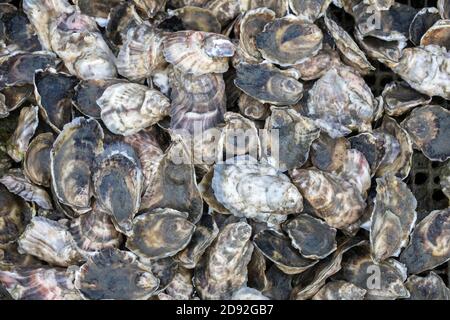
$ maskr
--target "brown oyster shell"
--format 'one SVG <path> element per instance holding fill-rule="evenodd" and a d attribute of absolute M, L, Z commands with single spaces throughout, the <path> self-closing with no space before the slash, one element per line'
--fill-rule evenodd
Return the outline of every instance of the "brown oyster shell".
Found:
<path fill-rule="evenodd" d="M 183 268 L 179 268 L 173 279 L 165 290 L 166 293 L 176 300 L 191 300 L 194 292 L 194 288 L 192 282 L 192 271 L 188 269 Z"/>
<path fill-rule="evenodd" d="M 273 230 L 265 230 L 255 235 L 253 242 L 255 246 L 266 258 L 275 263 L 277 267 L 285 273 L 290 274 L 298 274 L 313 266 L 318 261 L 306 258 L 300 254 L 298 250 L 292 246 L 289 238 L 280 233 Z"/>
<path fill-rule="evenodd" d="M 434 7 L 427 7 L 420 10 L 416 15 L 411 23 L 409 30 L 409 38 L 416 46 L 420 45 L 421 40 L 423 35 L 427 32 L 428 29 L 434 25 L 437 21 L 441 19 L 438 9 Z"/>
<path fill-rule="evenodd" d="M 27 201 L 33 202 L 40 207 L 44 209 L 53 209 L 52 201 L 49 195 L 46 190 L 40 187 L 33 184 L 24 176 L 22 172 L 14 171 L 11 170 L 5 174 L 0 178 L 0 183 L 2 183 L 10 192 L 15 194 Z"/>
<path fill-rule="evenodd" d="M 198 7 L 192 6 L 187 6 L 171 11 L 169 11 L 169 15 L 174 15 L 180 19 L 185 30 L 204 31 L 202 32 L 221 33 L 221 24 L 213 13 L 209 9 L 205 8 Z"/>
<path fill-rule="evenodd" d="M 323 171 L 332 172 L 336 170 L 342 166 L 344 162 L 347 151 L 350 147 L 349 142 L 343 137 L 334 139 L 330 137 L 327 133 L 321 131 L 319 138 L 314 141 L 311 146 L 311 155 L 310 159 L 313 165 L 318 169 Z"/>
<path fill-rule="evenodd" d="M 315 218 L 307 214 L 302 214 L 290 220 L 283 225 L 283 229 L 287 234 L 291 240 L 291 243 L 293 247 L 297 248 L 303 257 L 311 259 L 322 259 L 329 255 L 336 250 L 337 246 L 336 241 L 336 229 L 329 227 L 324 221 Z"/>
<path fill-rule="evenodd" d="M 439 277 L 435 272 L 431 272 L 426 276 L 421 276 L 413 275 L 408 278 L 405 284 L 408 289 L 410 296 L 409 300 L 450 300 L 450 290 L 445 284 L 441 277 Z"/>
<path fill-rule="evenodd" d="M 1 202 L 0 211 L 0 247 L 7 244 L 15 241 L 20 236 L 31 219 L 33 214 L 31 209 L 23 199 L 11 193 L 2 185 L 0 185 L 0 204 Z"/>
<path fill-rule="evenodd" d="M 301 167 L 309 159 L 309 152 L 311 145 L 320 135 L 320 129 L 311 119 L 302 116 L 293 109 L 286 107 L 271 107 L 271 115 L 266 120 L 265 126 L 266 134 L 262 136 L 261 142 L 264 147 L 265 154 L 268 163 L 282 171 L 290 170 L 297 167 Z M 273 133 L 278 132 L 278 135 L 268 134 Z"/>
<path fill-rule="evenodd" d="M 72 268 L 65 269 L 59 268 L 50 268 L 46 267 L 34 268 L 26 267 L 24 268 L 17 268 L 10 271 L 4 271 L 0 270 L 0 283 L 4 285 L 6 289 L 14 299 L 19 300 L 82 300 L 81 296 L 74 286 L 74 276 L 75 270 Z"/>
<path fill-rule="evenodd" d="M 361 50 L 350 35 L 341 27 L 334 21 L 332 17 L 325 16 L 324 20 L 327 28 L 334 40 L 344 62 L 358 71 L 362 75 L 366 75 L 370 73 L 375 70 L 371 63 L 367 59 L 365 53 Z"/>
<path fill-rule="evenodd" d="M 164 37 L 162 33 L 149 25 L 144 23 L 128 30 L 124 42 L 120 48 L 116 61 L 119 74 L 133 81 L 140 81 L 153 75 L 158 68 L 163 68 L 166 63 L 162 52 L 163 48 L 162 42 L 163 44 Z"/>
<path fill-rule="evenodd" d="M 36 185 L 40 185 L 45 187 L 49 187 L 51 183 L 50 160 L 50 151 L 53 145 L 54 141 L 54 137 L 52 133 L 46 132 L 38 135 L 30 142 L 28 149 L 25 155 L 23 164 L 24 168 L 24 172 L 27 178 Z"/>
<path fill-rule="evenodd" d="M 335 252 L 331 256 L 319 261 L 316 265 L 299 275 L 294 284 L 293 292 L 289 292 L 291 299 L 304 300 L 312 298 L 324 285 L 328 278 L 337 273 L 341 268 L 341 264 L 345 253 L 354 247 L 360 246 L 366 242 L 358 237 L 344 239 L 342 242 L 340 242 Z"/>
<path fill-rule="evenodd" d="M 367 131 L 371 131 L 371 123 L 375 116 L 376 101 L 370 89 L 367 85 L 362 77 L 352 68 L 342 66 L 342 67 L 330 69 L 325 75 L 316 82 L 310 92 L 306 110 L 307 116 L 315 120 L 317 124 L 333 138 L 345 136 L 355 130 L 360 132 Z"/>
<path fill-rule="evenodd" d="M 159 281 L 153 274 L 150 268 L 137 260 L 136 256 L 129 252 L 116 249 L 106 249 L 97 253 L 86 262 L 75 275 L 75 286 L 80 292 L 85 299 L 96 300 L 110 299 L 133 300 L 145 300 L 154 294 L 159 285 Z"/>
<path fill-rule="evenodd" d="M 118 248 L 122 242 L 122 236 L 115 228 L 109 215 L 101 209 L 98 205 L 94 204 L 93 210 L 76 218 L 71 221 L 69 230 L 78 246 L 81 250 L 88 252 L 93 252 L 102 250 L 108 248 Z"/>
<path fill-rule="evenodd" d="M 342 268 L 336 278 L 350 282 L 363 289 L 367 290 L 366 298 L 370 300 L 375 300 L 379 299 L 386 300 L 391 300 L 401 298 L 408 298 L 410 295 L 404 283 L 406 279 L 406 268 L 396 260 L 392 259 L 387 260 L 378 264 L 374 263 L 370 256 L 369 248 L 365 246 L 355 248 L 345 256 L 342 264 Z"/>
<path fill-rule="evenodd" d="M 238 0 L 240 7 L 241 11 L 245 12 L 250 10 L 253 9 L 265 7 L 275 12 L 277 16 L 277 17 L 281 17 L 285 16 L 288 10 L 288 1 L 286 0 Z"/>
<path fill-rule="evenodd" d="M 450 209 L 431 211 L 422 221 L 417 224 L 412 235 L 409 243 L 400 256 L 400 261 L 405 264 L 410 274 L 416 274 L 433 268 L 442 264 L 450 259 Z"/>
<path fill-rule="evenodd" d="M 439 96 L 450 100 L 450 87 L 448 79 L 448 66 L 450 62 L 450 55 L 445 48 L 431 45 L 430 46 L 409 48 L 404 50 L 401 60 L 393 67 L 393 71 L 406 81 L 414 89 L 424 94 L 431 96 Z"/>
<path fill-rule="evenodd" d="M 431 102 L 431 97 L 426 96 L 421 94 L 410 87 L 406 82 L 400 81 L 395 81 L 386 85 L 382 92 L 382 96 L 384 103 L 385 101 L 384 108 L 385 112 L 390 116 L 399 116 L 418 106 L 427 104 Z"/>
<path fill-rule="evenodd" d="M 52 188 L 58 200 L 63 204 L 69 206 L 80 213 L 90 211 L 90 202 L 93 191 L 91 179 L 95 156 L 103 150 L 103 130 L 97 121 L 93 119 L 80 118 L 76 118 L 70 123 L 64 126 L 63 130 L 54 142 L 50 155 L 50 159 L 52 183 Z"/>
<path fill-rule="evenodd" d="M 246 94 L 242 92 L 239 96 L 238 105 L 240 113 L 247 118 L 251 120 L 265 120 L 270 112 L 270 105 L 262 103 Z"/>
<path fill-rule="evenodd" d="M 189 243 L 195 230 L 195 225 L 187 220 L 189 214 L 170 209 L 157 209 L 140 215 L 133 220 L 132 232 L 126 243 L 127 248 L 137 255 L 146 259 L 160 259 L 173 256 L 177 253 L 185 248 Z"/>
<path fill-rule="evenodd" d="M 53 265 L 65 267 L 76 264 L 84 260 L 83 254 L 66 227 L 60 223 L 43 217 L 34 217 L 23 233 L 20 237 L 17 242 L 19 246 L 19 252 L 29 254 Z"/>
<path fill-rule="evenodd" d="M 270 103 L 276 105 L 292 105 L 297 103 L 303 96 L 303 86 L 292 74 L 277 68 L 270 64 L 252 64 L 242 63 L 236 66 L 237 74 L 234 82 L 237 87 L 247 94 L 263 103 Z"/>
<path fill-rule="evenodd" d="M 269 22 L 274 20 L 276 14 L 271 10 L 267 8 L 263 7 L 250 10 L 245 13 L 240 22 L 239 45 L 243 55 L 248 62 L 258 62 L 262 60 L 262 56 L 258 49 L 256 45 L 256 38 L 264 29 L 265 25 Z"/>
<path fill-rule="evenodd" d="M 142 197 L 141 202 L 140 210 L 150 210 L 158 208 L 169 208 L 183 212 L 189 213 L 189 221 L 195 223 L 199 221 L 203 211 L 203 204 L 201 195 L 198 189 L 195 177 L 195 170 L 193 165 L 190 151 L 182 140 L 178 137 L 173 137 L 175 139 L 166 151 L 164 155 L 158 163 L 154 173 L 148 180 L 148 187 Z"/>
<path fill-rule="evenodd" d="M 252 229 L 246 222 L 238 222 L 226 225 L 220 232 L 215 242 L 208 250 L 195 270 L 194 277 L 194 284 L 198 293 L 202 299 L 229 299 L 235 290 L 238 289 L 247 282 L 247 266 L 251 258 L 252 252 L 254 247 L 250 240 Z"/>
<path fill-rule="evenodd" d="M 140 206 L 143 177 L 138 157 L 132 148 L 128 145 L 124 143 L 115 143 L 107 146 L 103 152 L 96 160 L 95 166 L 93 170 L 92 181 L 94 192 L 98 205 L 109 214 L 117 229 L 121 232 L 127 234 L 131 230 L 133 218 L 138 211 Z"/>
<path fill-rule="evenodd" d="M 277 64 L 281 66 L 290 66 L 301 63 L 307 58 L 316 55 L 322 48 L 323 32 L 314 24 L 305 22 L 293 16 L 286 16 L 286 17 L 275 20 L 266 24 L 263 31 L 256 36 L 256 46 L 261 53 L 263 58 L 268 62 Z"/>
<path fill-rule="evenodd" d="M 111 10 L 108 19 L 105 32 L 106 36 L 110 43 L 118 47 L 120 47 L 125 41 L 128 31 L 132 28 L 145 23 L 141 17 L 138 13 L 135 6 L 129 1 L 123 1 Z"/>
<path fill-rule="evenodd" d="M 341 63 L 338 52 L 332 49 L 327 46 L 325 48 L 318 52 L 318 54 L 312 57 L 307 58 L 304 62 L 291 66 L 294 68 L 300 73 L 300 79 L 304 81 L 316 80 L 320 78 L 327 72 L 334 67 L 338 67 Z"/>
<path fill-rule="evenodd" d="M 420 46 L 436 45 L 444 47 L 448 50 L 450 49 L 450 20 L 438 20 L 434 25 L 430 27 L 427 31 L 422 37 L 420 41 Z"/>
<path fill-rule="evenodd" d="M 181 251 L 177 254 L 176 259 L 182 267 L 189 269 L 195 268 L 201 258 L 206 250 L 213 242 L 217 236 L 219 232 L 217 225 L 214 220 L 213 216 L 205 213 L 195 227 L 195 230 L 189 243 L 186 248 Z"/>
<path fill-rule="evenodd" d="M 48 70 L 36 72 L 34 80 L 35 92 L 36 99 L 39 105 L 41 113 L 46 122 L 58 133 L 62 130 L 64 125 L 68 123 L 72 120 L 72 100 L 74 93 L 74 88 L 78 82 L 77 78 L 64 73 L 59 73 L 53 69 L 46 69 Z"/>
<path fill-rule="evenodd" d="M 381 178 L 377 178 L 377 194 L 374 203 L 374 207 L 371 219 L 370 238 L 372 258 L 377 262 L 382 261 L 390 257 L 399 255 L 401 249 L 407 245 L 410 234 L 415 224 L 417 216 L 416 211 L 417 201 L 407 185 L 400 179 L 391 174 L 387 174 Z"/>
<path fill-rule="evenodd" d="M 291 174 L 294 183 L 299 189 L 303 196 L 311 205 L 314 209 L 316 214 L 327 222 L 330 226 L 335 228 L 344 229 L 357 222 L 362 215 L 366 204 L 357 188 L 349 182 L 342 179 L 335 175 L 315 169 L 294 169 Z"/>
<path fill-rule="evenodd" d="M 171 121 L 171 128 L 175 130 L 186 130 L 191 134 L 201 134 L 205 131 L 223 122 L 223 118 L 226 108 L 225 83 L 221 74 L 208 74 L 197 76 L 182 73 L 175 69 L 170 74 L 169 79 L 172 90 L 171 93 L 171 107 L 170 111 Z"/>
<path fill-rule="evenodd" d="M 18 162 L 22 161 L 29 147 L 29 143 L 31 139 L 34 135 L 39 123 L 38 112 L 38 106 L 31 106 L 29 107 L 23 107 L 21 110 L 18 121 L 18 124 L 13 134 L 10 138 L 7 145 L 7 153 L 14 161 Z"/>
<path fill-rule="evenodd" d="M 289 7 L 294 13 L 296 15 L 301 19 L 305 21 L 311 22 L 315 21 L 324 15 L 332 1 L 330 0 L 288 0 Z"/>
<path fill-rule="evenodd" d="M 198 31 L 178 31 L 167 36 L 163 43 L 164 45 L 163 53 L 166 60 L 183 73 L 191 74 L 197 76 L 203 75 L 209 73 L 225 73 L 228 69 L 228 57 L 234 56 L 234 46 L 227 37 L 217 34 Z"/>
<path fill-rule="evenodd" d="M 412 111 L 410 115 L 402 122 L 402 126 L 409 134 L 415 148 L 421 150 L 426 157 L 433 161 L 444 161 L 450 158 L 450 145 L 448 141 L 450 125 L 450 111 L 438 105 L 431 105 L 418 108 Z"/>
<path fill-rule="evenodd" d="M 365 295 L 367 291 L 349 282 L 343 281 L 332 281 L 324 285 L 312 298 L 312 300 L 364 300 Z"/>

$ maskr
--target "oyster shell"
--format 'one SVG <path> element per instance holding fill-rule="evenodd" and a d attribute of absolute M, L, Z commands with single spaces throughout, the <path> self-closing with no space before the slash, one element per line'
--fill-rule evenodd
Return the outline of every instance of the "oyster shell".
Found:
<path fill-rule="evenodd" d="M 170 112 L 171 120 L 170 125 L 173 130 L 186 130 L 191 134 L 197 135 L 223 122 L 226 108 L 225 83 L 221 74 L 207 74 L 196 76 L 189 74 L 184 74 L 177 70 L 173 70 L 170 74 L 169 78 L 171 89 L 171 107 Z"/>
<path fill-rule="evenodd" d="M 316 82 L 310 91 L 306 110 L 307 116 L 315 120 L 317 124 L 333 138 L 345 136 L 355 130 L 360 132 L 371 131 L 371 123 L 375 116 L 376 101 L 372 93 L 362 77 L 351 68 L 342 66 L 342 67 L 330 69 L 325 75 Z"/>
<path fill-rule="evenodd" d="M 77 78 L 63 73 L 59 73 L 53 69 L 49 69 L 45 71 L 38 71 L 35 75 L 34 83 L 35 87 L 35 95 L 44 119 L 57 132 L 62 131 L 63 126 L 72 120 L 72 100 L 74 93 L 74 88 L 78 82 Z"/>
<path fill-rule="evenodd" d="M 290 298 L 298 300 L 304 300 L 312 298 L 324 285 L 326 280 L 338 272 L 341 268 L 341 264 L 344 254 L 351 249 L 358 246 L 363 245 L 365 241 L 357 237 L 344 239 L 342 242 L 340 242 L 336 250 L 333 254 L 322 260 L 312 267 L 299 275 L 294 284 L 294 288 L 289 292 Z"/>
<path fill-rule="evenodd" d="M 450 20 L 438 20 L 434 25 L 430 27 L 422 37 L 420 41 L 420 46 L 436 45 L 444 47 L 448 50 L 450 49 Z"/>
<path fill-rule="evenodd" d="M 2 89 L 6 87 L 31 85 L 33 84 L 34 76 L 36 70 L 43 70 L 49 67 L 57 67 L 58 61 L 53 53 L 45 52 L 35 52 L 31 53 L 19 52 L 15 52 L 10 55 L 0 60 L 0 88 Z"/>
<path fill-rule="evenodd" d="M 150 18 L 155 16 L 159 11 L 163 10 L 166 5 L 167 0 L 133 0 L 133 2 L 137 8 L 139 10 L 146 14 L 146 16 Z"/>
<path fill-rule="evenodd" d="M 381 126 L 376 132 L 379 138 L 383 141 L 385 152 L 377 171 L 376 175 L 380 177 L 390 172 L 403 179 L 405 179 L 409 174 L 411 168 L 413 151 L 412 144 L 410 136 L 394 119 L 384 115 Z"/>
<path fill-rule="evenodd" d="M 411 23 L 409 30 L 409 38 L 416 46 L 420 45 L 421 40 L 423 36 L 427 31 L 430 28 L 438 21 L 441 19 L 438 9 L 431 7 L 427 7 L 420 10 L 416 15 Z"/>
<path fill-rule="evenodd" d="M 231 298 L 231 300 L 241 300 L 239 301 L 246 300 L 270 300 L 269 298 L 265 296 L 259 291 L 253 288 L 247 287 L 243 287 L 238 290 L 234 292 Z"/>
<path fill-rule="evenodd" d="M 15 161 L 20 163 L 23 159 L 25 154 L 29 147 L 29 143 L 31 139 L 34 135 L 39 123 L 38 112 L 38 106 L 22 107 L 19 117 L 18 121 L 18 125 L 16 129 L 11 137 L 8 142 L 7 149 L 8 155 Z"/>
<path fill-rule="evenodd" d="M 139 160 L 133 149 L 128 145 L 124 143 L 115 143 L 106 147 L 102 154 L 100 154 L 96 160 L 96 164 L 93 170 L 92 179 L 94 194 L 100 207 L 106 211 L 119 231 L 126 234 L 131 230 L 132 218 L 139 211 L 143 181 L 143 176 Z"/>
<path fill-rule="evenodd" d="M 124 42 L 128 32 L 130 29 L 140 25 L 144 22 L 136 10 L 135 6 L 129 1 L 122 1 L 121 3 L 112 9 L 110 13 L 108 18 L 108 22 L 106 26 L 106 35 L 109 41 L 115 46 L 120 47 Z"/>
<path fill-rule="evenodd" d="M 17 268 L 10 271 L 4 271 L 0 270 L 0 283 L 4 285 L 6 289 L 14 299 L 19 300 L 82 300 L 81 296 L 74 286 L 74 268 L 65 269 L 57 268 L 39 267 L 41 268 Z"/>
<path fill-rule="evenodd" d="M 367 59 L 365 54 L 358 46 L 349 34 L 332 19 L 332 18 L 325 15 L 324 21 L 327 28 L 334 40 L 344 62 L 348 65 L 352 67 L 356 70 L 362 75 L 366 75 L 370 73 L 375 70 L 371 63 Z"/>
<path fill-rule="evenodd" d="M 225 125 L 222 129 L 218 144 L 216 153 L 218 158 L 216 163 L 230 159 L 236 156 L 240 156 L 249 155 L 255 158 L 259 158 L 261 154 L 261 147 L 260 136 L 258 135 L 258 131 L 254 122 L 238 114 L 231 112 L 227 112 L 225 115 Z"/>
<path fill-rule="evenodd" d="M 310 22 L 314 22 L 315 21 L 324 15 L 332 1 L 330 0 L 288 0 L 289 7 L 294 13 L 296 15 L 302 20 Z"/>
<path fill-rule="evenodd" d="M 445 19 L 449 19 L 450 17 L 450 7 L 448 1 L 444 0 L 438 0 L 437 2 L 437 6 L 441 15 L 442 18 Z"/>
<path fill-rule="evenodd" d="M 431 212 L 421 221 L 417 224 L 412 235 L 409 243 L 400 256 L 400 261 L 405 264 L 410 274 L 416 274 L 433 268 L 444 263 L 450 259 L 450 247 L 449 243 L 450 239 L 449 233 L 450 209 L 436 210 Z"/>
<path fill-rule="evenodd" d="M 207 249 L 213 242 L 217 236 L 219 232 L 219 230 L 212 216 L 208 214 L 204 214 L 200 220 L 195 227 L 195 230 L 189 243 L 186 248 L 181 251 L 177 254 L 176 259 L 184 268 L 191 269 L 195 268 L 199 261 L 202 256 Z"/>
<path fill-rule="evenodd" d="M 258 62 L 262 60 L 262 56 L 258 49 L 256 45 L 256 37 L 263 31 L 266 24 L 274 20 L 276 15 L 275 12 L 267 8 L 263 7 L 264 8 L 258 8 L 247 11 L 240 21 L 239 44 L 240 49 L 242 53 L 246 60 L 250 62 Z"/>
<path fill-rule="evenodd" d="M 209 0 L 204 6 L 205 8 L 210 10 L 217 18 L 222 27 L 226 26 L 230 22 L 238 16 L 240 12 L 240 5 L 239 1 L 231 0 Z"/>
<path fill-rule="evenodd" d="M 21 198 L 11 193 L 2 185 L 0 185 L 0 247 L 9 243 L 15 242 L 23 232 L 34 214 L 26 202 Z"/>
<path fill-rule="evenodd" d="M 66 0 L 23 0 L 23 9 L 29 20 L 35 29 L 41 44 L 44 50 L 52 50 L 51 39 L 51 33 L 49 27 L 52 22 L 61 15 L 73 13 L 75 8 Z"/>
<path fill-rule="evenodd" d="M 171 257 L 167 258 L 149 261 L 151 270 L 155 276 L 159 281 L 159 285 L 158 289 L 155 293 L 159 293 L 165 290 L 170 284 L 175 277 L 179 269 L 178 263 Z"/>
<path fill-rule="evenodd" d="M 237 72 L 236 79 L 234 80 L 234 84 L 245 93 L 263 103 L 270 103 L 276 105 L 292 105 L 297 103 L 303 96 L 303 85 L 293 77 L 292 73 L 285 71 L 279 69 L 270 64 L 252 64 L 242 63 L 236 66 Z"/>
<path fill-rule="evenodd" d="M 266 119 L 265 128 L 267 134 L 263 135 L 261 141 L 266 152 L 266 158 L 268 163 L 282 171 L 290 170 L 297 167 L 301 167 L 308 160 L 310 147 L 314 140 L 318 138 L 320 134 L 320 128 L 310 119 L 302 116 L 294 110 L 287 107 L 271 107 L 271 116 Z M 278 135 L 268 134 L 278 132 Z"/>
<path fill-rule="evenodd" d="M 365 295 L 367 290 L 361 288 L 349 282 L 343 281 L 333 281 L 328 283 L 321 288 L 312 298 L 312 300 L 364 300 Z"/>
<path fill-rule="evenodd" d="M 64 225 L 55 221 L 42 217 L 33 217 L 30 223 L 20 237 L 17 242 L 19 246 L 19 252 L 29 254 L 35 256 L 39 259 L 54 265 L 66 267 L 80 262 L 84 260 L 82 252 L 75 242 L 72 236 Z"/>
<path fill-rule="evenodd" d="M 209 73 L 225 73 L 228 69 L 228 57 L 232 57 L 235 51 L 234 46 L 228 38 L 219 34 L 210 33 L 198 31 L 180 31 L 168 35 L 163 42 L 164 46 L 163 53 L 166 60 L 183 73 L 191 74 L 195 76 L 199 76 Z"/>
<path fill-rule="evenodd" d="M 99 206 L 95 204 L 93 210 L 76 218 L 71 221 L 69 230 L 75 241 L 80 249 L 86 252 L 94 252 L 109 248 L 118 248 L 122 241 L 122 236 L 115 228 L 108 213 L 104 212 Z"/>
<path fill-rule="evenodd" d="M 408 298 L 410 295 L 404 283 L 406 279 L 406 269 L 402 264 L 395 260 L 389 259 L 376 265 L 371 259 L 368 247 L 359 247 L 348 253 L 343 261 L 341 270 L 336 277 L 343 280 L 350 282 L 363 289 L 367 290 L 366 298 L 370 300 L 382 299 L 387 300 L 402 298 Z"/>
<path fill-rule="evenodd" d="M 4 43 L 9 51 L 22 50 L 31 52 L 34 51 L 38 51 L 42 49 L 41 45 L 34 29 L 27 17 L 24 13 L 18 10 L 12 5 L 2 3 L 1 12 L 2 36 Z"/>
<path fill-rule="evenodd" d="M 267 264 L 266 259 L 262 253 L 258 250 L 254 250 L 250 261 L 248 265 L 248 280 L 247 285 L 258 290 L 262 291 L 268 287 L 268 278 L 266 275 L 266 270 Z M 278 268 L 274 268 L 278 270 Z"/>
<path fill-rule="evenodd" d="M 422 151 L 425 156 L 431 160 L 436 161 L 444 161 L 450 158 L 450 145 L 448 141 L 450 125 L 450 111 L 438 105 L 431 105 L 418 108 L 412 111 L 410 115 L 406 118 L 402 124 L 402 126 L 409 134 L 413 143 L 414 147 Z"/>
<path fill-rule="evenodd" d="M 252 252 L 254 247 L 250 240 L 252 229 L 247 223 L 243 222 L 229 223 L 222 229 L 213 245 L 209 248 L 196 268 L 193 281 L 198 293 L 202 299 L 229 299 L 235 291 L 244 285 L 247 280 L 247 266 L 251 258 Z"/>
<path fill-rule="evenodd" d="M 124 0 L 110 0 L 106 1 L 102 0 L 73 0 L 74 4 L 76 5 L 78 10 L 82 13 L 91 17 L 95 19 L 98 24 L 103 27 L 106 26 L 111 9 L 115 7 L 120 4 Z"/>
<path fill-rule="evenodd" d="M 274 263 L 267 271 L 265 276 L 267 277 L 267 284 L 262 293 L 271 299 L 276 300 L 288 300 L 290 293 L 292 289 L 292 285 L 293 275 L 289 275 L 280 270 Z"/>
<path fill-rule="evenodd" d="M 384 103 L 384 109 L 386 113 L 390 116 L 399 116 L 418 106 L 427 104 L 431 102 L 431 97 L 426 96 L 421 94 L 413 89 L 405 82 L 394 81 L 386 85 L 382 92 L 382 96 Z"/>
<path fill-rule="evenodd" d="M 192 271 L 188 269 L 183 268 L 179 268 L 177 274 L 176 272 L 174 279 L 170 283 L 165 290 L 166 293 L 176 300 L 191 300 L 194 292 L 194 288 L 192 282 Z"/>
<path fill-rule="evenodd" d="M 342 167 L 347 151 L 350 147 L 349 141 L 343 137 L 338 138 L 334 139 L 330 137 L 327 133 L 321 132 L 319 138 L 314 141 L 311 146 L 311 155 L 310 159 L 313 165 L 318 169 L 323 171 L 332 172 Z"/>
<path fill-rule="evenodd" d="M 286 0 L 238 0 L 242 12 L 248 11 L 252 9 L 260 8 L 265 7 L 275 12 L 278 18 L 279 17 L 285 16 L 288 10 L 288 1 Z"/>
<path fill-rule="evenodd" d="M 240 156 L 223 163 L 219 163 L 215 165 L 212 186 L 215 196 L 219 202 L 233 214 L 238 217 L 245 217 L 272 224 L 277 224 L 285 220 L 288 214 L 301 212 L 303 208 L 302 198 L 299 192 L 294 185 L 290 182 L 289 178 L 267 163 L 260 162 L 250 157 Z"/>
<path fill-rule="evenodd" d="M 242 115 L 251 120 L 265 120 L 270 112 L 270 105 L 262 103 L 246 94 L 242 92 L 239 97 L 238 104 L 239 110 Z"/>
<path fill-rule="evenodd" d="M 33 202 L 44 209 L 53 209 L 52 201 L 46 190 L 33 184 L 24 176 L 22 172 L 12 171 L 12 170 L 4 174 L 0 179 L 0 183 L 2 183 L 10 192 L 15 194 L 27 201 Z"/>
<path fill-rule="evenodd" d="M 75 91 L 72 102 L 76 109 L 86 116 L 97 119 L 101 119 L 101 109 L 97 102 L 107 88 L 112 85 L 125 82 L 124 80 L 118 79 L 109 79 L 107 80 L 83 80 L 78 83 L 75 87 Z"/>
<path fill-rule="evenodd" d="M 310 204 L 314 209 L 316 214 L 327 222 L 330 226 L 335 228 L 344 229 L 357 222 L 362 215 L 366 204 L 357 188 L 352 184 L 335 175 L 315 169 L 294 169 L 291 174 L 293 182 L 299 189 L 303 196 Z"/>
<path fill-rule="evenodd" d="M 101 107 L 101 117 L 104 123 L 109 130 L 114 133 L 126 136 L 136 133 L 156 123 L 169 114 L 169 101 L 163 94 L 158 91 L 136 83 L 118 83 L 110 86 L 104 91 L 101 97 L 97 100 L 97 104 Z"/>
<path fill-rule="evenodd" d="M 186 6 L 169 12 L 169 14 L 177 17 L 182 21 L 183 29 L 188 30 L 201 31 L 206 32 L 217 33 L 217 34 L 221 32 L 221 25 L 216 17 L 209 9 L 192 6 Z"/>
<path fill-rule="evenodd" d="M 159 281 L 153 274 L 150 268 L 139 262 L 136 257 L 132 253 L 109 248 L 111 249 L 105 249 L 97 253 L 86 262 L 75 275 L 75 286 L 80 292 L 85 299 L 96 300 L 104 299 L 145 300 L 154 294 L 159 285 Z"/>
<path fill-rule="evenodd" d="M 338 67 L 341 63 L 338 52 L 332 49 L 327 46 L 325 48 L 318 52 L 318 54 L 312 57 L 307 58 L 304 62 L 291 66 L 294 68 L 300 73 L 300 78 L 304 81 L 308 81 L 315 80 L 320 78 L 327 72 L 334 67 Z"/>
<path fill-rule="evenodd" d="M 28 149 L 24 157 L 23 165 L 25 174 L 28 179 L 35 184 L 40 186 L 49 187 L 51 183 L 50 160 L 50 151 L 52 147 L 54 142 L 54 138 L 52 133 L 46 132 L 38 135 L 30 142 Z"/>
<path fill-rule="evenodd" d="M 448 79 L 448 66 L 450 62 L 450 55 L 445 48 L 433 45 L 423 47 L 406 48 L 403 52 L 403 54 L 398 64 L 393 67 L 393 71 L 406 81 L 414 89 L 424 94 L 431 96 L 439 96 L 450 100 L 450 87 Z"/>
<path fill-rule="evenodd" d="M 132 232 L 126 243 L 127 248 L 128 248 L 137 255 L 145 259 L 157 259 L 166 258 L 174 255 L 185 248 L 189 243 L 195 230 L 195 225 L 187 220 L 189 214 L 171 209 L 157 209 L 140 215 L 133 220 Z"/>
<path fill-rule="evenodd" d="M 300 254 L 298 250 L 292 246 L 289 238 L 278 232 L 267 229 L 269 230 L 264 230 L 255 235 L 253 242 L 255 246 L 266 258 L 275 263 L 277 267 L 285 273 L 290 274 L 298 274 L 313 266 L 318 261 L 306 258 Z"/>
<path fill-rule="evenodd" d="M 293 247 L 297 248 L 303 257 L 311 259 L 322 259 L 324 258 L 336 250 L 337 246 L 336 241 L 336 229 L 330 227 L 323 221 L 315 218 L 307 214 L 302 214 L 285 223 L 283 226 L 283 230 L 287 233 L 291 241 Z"/>
<path fill-rule="evenodd" d="M 370 238 L 372 257 L 377 263 L 393 256 L 398 256 L 401 249 L 407 245 L 409 239 L 409 235 L 413 228 L 417 217 L 416 213 L 417 201 L 407 185 L 400 179 L 391 174 L 387 174 L 381 178 L 377 178 L 377 194 L 374 203 L 374 207 L 371 219 Z"/>
<path fill-rule="evenodd" d="M 419 276 L 413 275 L 409 277 L 405 284 L 408 289 L 410 293 L 410 300 L 450 300 L 450 289 L 447 288 L 443 280 L 434 272 L 430 272 L 428 275 L 423 277 Z"/>
<path fill-rule="evenodd" d="M 65 125 L 62 131 L 54 142 L 50 155 L 50 160 L 52 183 L 52 188 L 58 200 L 63 204 L 69 206 L 80 214 L 91 210 L 90 206 L 90 202 L 93 191 L 91 179 L 91 175 L 93 170 L 95 156 L 103 150 L 103 130 L 97 121 L 93 119 L 87 119 L 79 117 L 74 119 L 71 123 Z"/>
<path fill-rule="evenodd" d="M 129 29 L 123 44 L 120 48 L 116 61 L 119 74 L 133 81 L 140 81 L 154 75 L 157 69 L 163 68 L 166 63 L 163 54 L 163 43 L 164 37 L 162 33 L 149 25 L 145 23 Z"/>
<path fill-rule="evenodd" d="M 266 24 L 263 31 L 256 36 L 256 45 L 262 56 L 268 62 L 277 64 L 281 66 L 291 66 L 300 63 L 309 57 L 316 55 L 322 48 L 323 33 L 320 28 L 314 24 L 303 21 L 293 16 L 286 16 L 286 17 L 275 20 Z"/>
<path fill-rule="evenodd" d="M 94 20 L 87 16 L 77 12 L 63 14 L 50 22 L 49 29 L 51 46 L 53 50 L 63 61 L 70 73 L 76 75 L 83 80 L 94 79 L 104 79 L 113 78 L 117 75 L 115 64 L 115 57 L 101 35 Z"/>

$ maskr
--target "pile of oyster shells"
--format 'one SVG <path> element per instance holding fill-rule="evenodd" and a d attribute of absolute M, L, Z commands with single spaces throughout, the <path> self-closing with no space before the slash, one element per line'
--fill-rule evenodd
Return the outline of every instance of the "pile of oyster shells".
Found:
<path fill-rule="evenodd" d="M 15 299 L 450 299 L 448 284 L 450 252 L 450 206 L 429 212 L 420 220 L 417 215 L 418 202 L 408 186 L 414 151 L 446 167 L 440 178 L 443 193 L 450 199 L 450 114 L 446 100 L 450 100 L 450 0 L 434 1 L 434 6 L 419 8 L 391 0 L 27 0 L 0 2 L 0 287 Z M 382 65 L 399 77 L 386 85 L 378 97 L 365 81 L 377 73 Z M 243 134 L 245 143 L 235 142 Z M 268 132 L 278 133 L 277 140 Z"/>

